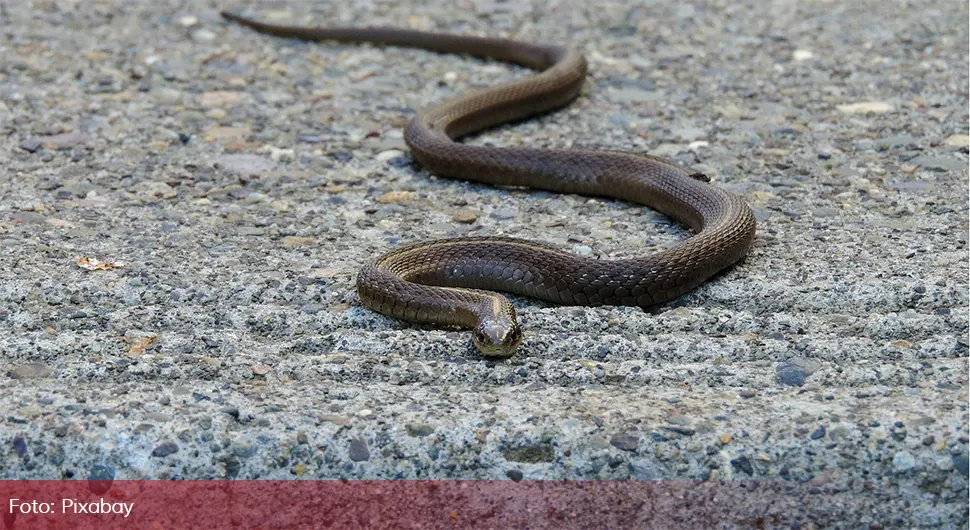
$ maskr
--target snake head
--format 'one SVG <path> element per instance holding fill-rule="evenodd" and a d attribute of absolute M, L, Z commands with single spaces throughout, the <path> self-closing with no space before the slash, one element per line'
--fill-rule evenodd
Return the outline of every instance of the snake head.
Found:
<path fill-rule="evenodd" d="M 491 357 L 508 357 L 512 355 L 522 340 L 522 331 L 514 320 L 506 318 L 498 318 L 494 319 L 482 319 L 473 330 L 472 335 L 473 342 L 476 347 L 483 355 Z"/>

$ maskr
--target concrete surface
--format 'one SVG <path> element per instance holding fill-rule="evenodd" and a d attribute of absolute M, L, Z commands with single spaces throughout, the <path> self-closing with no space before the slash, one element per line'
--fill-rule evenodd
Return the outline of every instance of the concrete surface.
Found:
<path fill-rule="evenodd" d="M 798 1 L 634 2 L 366 2 L 233 4 L 105 1 L 4 3 L 0 8 L 0 327 L 3 478 L 405 478 L 758 480 L 812 488 L 819 504 L 858 490 L 859 518 L 837 524 L 965 529 L 968 505 L 967 4 L 955 2 Z M 655 309 L 557 307 L 523 298 L 514 299 L 527 333 L 521 352 L 503 363 L 482 360 L 472 348 L 466 332 L 424 329 L 377 315 L 359 305 L 352 280 L 361 263 L 398 244 L 441 236 L 497 234 L 534 238 L 602 258 L 632 256 L 677 243 L 689 232 L 644 207 L 583 197 L 497 189 L 431 177 L 410 161 L 399 130 L 417 108 L 527 73 L 499 63 L 397 48 L 301 43 L 267 37 L 220 21 L 219 7 L 282 23 L 381 24 L 575 44 L 588 54 L 591 74 L 583 97 L 566 110 L 470 139 L 497 145 L 582 146 L 656 153 L 712 175 L 717 184 L 744 196 L 759 216 L 757 244 L 743 263 L 678 301 Z"/>

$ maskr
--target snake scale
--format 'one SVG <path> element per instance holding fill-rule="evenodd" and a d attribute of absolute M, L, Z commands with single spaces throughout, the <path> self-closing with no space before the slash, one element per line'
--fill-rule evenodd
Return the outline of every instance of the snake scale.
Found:
<path fill-rule="evenodd" d="M 357 275 L 357 291 L 364 305 L 378 312 L 411 322 L 472 329 L 472 342 L 486 356 L 509 357 L 523 338 L 512 304 L 496 290 L 568 305 L 615 305 L 649 307 L 683 295 L 745 255 L 754 240 L 755 220 L 751 210 L 740 198 L 708 183 L 709 179 L 657 157 L 633 153 L 577 149 L 507 148 L 456 143 L 460 137 L 506 122 L 522 119 L 567 105 L 579 95 L 588 65 L 579 51 L 562 46 L 547 46 L 505 39 L 443 34 L 395 28 L 322 28 L 270 25 L 223 11 L 224 18 L 269 35 L 315 41 L 365 42 L 487 57 L 535 69 L 539 74 L 467 94 L 419 112 L 406 126 L 404 140 L 419 163 L 434 175 L 504 186 L 521 186 L 563 193 L 610 197 L 646 205 L 690 227 L 696 234 L 676 246 L 651 255 L 630 259 L 604 260 L 577 256 L 534 241 L 501 237 L 471 237 L 426 241 L 392 250 L 366 265 Z"/>

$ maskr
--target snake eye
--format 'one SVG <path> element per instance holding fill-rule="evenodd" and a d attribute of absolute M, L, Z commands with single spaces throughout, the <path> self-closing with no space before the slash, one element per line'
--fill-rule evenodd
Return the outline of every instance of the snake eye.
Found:
<path fill-rule="evenodd" d="M 509 337 L 508 344 L 514 347 L 520 343 L 522 339 L 522 335 L 521 331 L 517 326 L 510 331 Z"/>

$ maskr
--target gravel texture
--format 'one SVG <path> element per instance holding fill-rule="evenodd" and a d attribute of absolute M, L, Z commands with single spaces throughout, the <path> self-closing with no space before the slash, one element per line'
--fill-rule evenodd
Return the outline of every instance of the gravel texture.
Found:
<path fill-rule="evenodd" d="M 865 484 L 860 520 L 885 527 L 966 528 L 968 484 L 968 8 L 963 2 L 714 1 L 701 3 L 549 2 L 268 2 L 252 7 L 214 3 L 40 0 L 0 4 L 0 355 L 4 478 L 396 478 L 781 480 L 812 486 L 825 497 Z M 373 314 L 357 301 L 352 278 L 361 264 L 395 245 L 441 236 L 500 234 L 539 239 L 584 254 L 624 258 L 678 243 L 689 232 L 648 209 L 605 200 L 488 187 L 432 177 L 411 162 L 400 131 L 415 110 L 463 92 L 522 76 L 522 69 L 487 61 L 397 48 L 301 43 L 268 37 L 220 21 L 221 6 L 280 23 L 381 24 L 573 44 L 586 51 L 591 71 L 584 95 L 568 109 L 469 139 L 494 145 L 579 146 L 650 152 L 709 174 L 717 184 L 746 197 L 760 221 L 755 246 L 743 263 L 674 303 L 652 309 L 558 307 L 520 297 L 514 300 L 527 334 L 520 353 L 502 363 L 480 359 L 465 332 L 421 328 Z"/>

